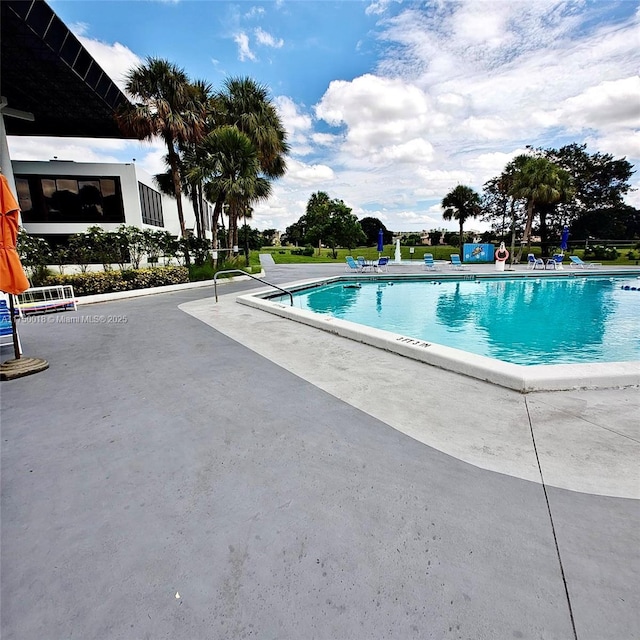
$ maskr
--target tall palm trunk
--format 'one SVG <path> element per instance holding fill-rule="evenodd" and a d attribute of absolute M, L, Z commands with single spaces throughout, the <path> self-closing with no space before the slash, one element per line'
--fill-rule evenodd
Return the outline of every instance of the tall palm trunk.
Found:
<path fill-rule="evenodd" d="M 459 255 L 461 262 L 463 259 L 463 228 L 464 222 L 461 217 L 459 227 Z"/>
<path fill-rule="evenodd" d="M 204 223 L 202 209 L 202 203 L 199 186 L 196 182 L 191 185 L 191 198 L 196 224 L 196 233 L 198 238 L 202 238 L 204 234 Z"/>
<path fill-rule="evenodd" d="M 183 211 L 181 195 L 181 188 L 180 175 L 178 165 L 178 156 L 174 149 L 171 141 L 166 140 L 168 151 L 168 158 L 171 170 L 172 179 L 177 205 L 178 215 L 182 238 L 186 237 L 186 230 Z"/>
<path fill-rule="evenodd" d="M 520 245 L 517 258 L 518 263 L 522 259 L 523 246 L 526 242 L 527 247 L 527 251 L 530 252 L 531 244 L 531 233 L 533 218 L 534 198 L 529 198 L 527 206 L 527 215 L 525 227 L 523 235 L 523 240 Z"/>
<path fill-rule="evenodd" d="M 218 198 L 215 203 L 214 208 L 212 223 L 212 247 L 214 251 L 218 251 L 219 243 L 218 226 L 221 219 L 222 210 L 223 206 L 223 202 L 222 198 Z M 222 220 L 223 225 L 225 220 Z"/>
<path fill-rule="evenodd" d="M 535 202 L 534 198 L 530 198 L 528 202 L 527 209 L 527 218 L 524 233 L 524 238 L 526 239 L 527 249 L 529 250 L 531 246 L 531 236 L 532 228 L 534 213 L 534 206 Z"/>
<path fill-rule="evenodd" d="M 513 266 L 514 262 L 519 262 L 520 256 L 516 261 L 515 250 L 516 226 L 515 210 L 515 206 L 516 200 L 512 197 L 510 206 L 511 220 L 511 266 Z"/>

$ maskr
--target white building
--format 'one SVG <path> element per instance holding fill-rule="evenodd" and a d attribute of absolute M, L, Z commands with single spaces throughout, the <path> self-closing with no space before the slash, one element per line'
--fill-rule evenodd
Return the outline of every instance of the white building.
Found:
<path fill-rule="evenodd" d="M 175 199 L 160 192 L 151 175 L 133 163 L 81 163 L 60 160 L 42 161 L 23 161 L 13 160 L 12 165 L 24 228 L 30 234 L 44 237 L 53 246 L 65 241 L 69 235 L 86 231 L 88 227 L 98 225 L 106 231 L 115 231 L 121 224 L 137 226 L 142 229 L 165 230 L 176 236 L 181 234 Z M 183 193 L 182 202 L 186 229 L 196 231 L 195 215 L 191 201 Z M 205 236 L 211 238 L 211 222 L 213 205 L 204 202 Z"/>

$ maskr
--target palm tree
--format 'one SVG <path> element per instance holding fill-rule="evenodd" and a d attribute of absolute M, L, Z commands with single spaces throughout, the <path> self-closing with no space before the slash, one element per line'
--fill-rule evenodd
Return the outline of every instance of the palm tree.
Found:
<path fill-rule="evenodd" d="M 204 83 L 192 84 L 183 70 L 168 61 L 158 58 L 148 57 L 145 63 L 133 69 L 127 74 L 126 89 L 135 102 L 125 106 L 116 116 L 123 133 L 133 135 L 142 140 L 150 140 L 159 136 L 167 146 L 169 163 L 177 205 L 181 234 L 184 238 L 186 231 L 182 205 L 178 145 L 195 142 L 203 137 L 205 131 L 206 101 L 203 95 Z"/>
<path fill-rule="evenodd" d="M 286 140 L 286 132 L 277 111 L 269 99 L 267 88 L 249 78 L 229 78 L 225 82 L 222 90 L 215 95 L 213 100 L 216 109 L 214 117 L 218 124 L 234 127 L 249 139 L 255 150 L 258 166 L 255 178 L 272 180 L 282 176 L 286 170 L 285 156 L 289 151 L 289 146 Z M 230 206 L 231 217 L 235 216 L 237 212 Z M 221 210 L 221 202 L 216 201 L 216 209 Z M 237 219 L 229 224 L 237 227 Z M 230 234 L 229 243 L 233 242 L 233 234 Z M 218 197 L 222 197 L 222 191 Z"/>
<path fill-rule="evenodd" d="M 271 184 L 266 178 L 259 175 L 260 167 L 256 149 L 249 137 L 233 126 L 227 125 L 214 130 L 203 140 L 202 145 L 207 155 L 205 168 L 210 177 L 204 188 L 208 199 L 216 201 L 216 208 L 220 202 L 228 204 L 229 228 L 229 247 L 238 246 L 238 236 L 237 221 L 251 203 L 270 196 Z"/>
<path fill-rule="evenodd" d="M 510 193 L 516 199 L 527 200 L 527 214 L 523 238 L 517 260 L 521 258 L 523 244 L 530 248 L 533 219 L 536 205 L 546 205 L 563 201 L 572 195 L 571 175 L 544 157 L 524 154 L 516 157 L 510 164 L 513 172 L 513 181 Z"/>
<path fill-rule="evenodd" d="M 481 202 L 479 194 L 470 187 L 462 185 L 458 185 L 442 199 L 442 207 L 444 208 L 443 217 L 446 220 L 456 219 L 459 223 L 460 245 L 460 259 L 463 260 L 463 226 L 467 219 L 477 217 L 481 211 Z"/>

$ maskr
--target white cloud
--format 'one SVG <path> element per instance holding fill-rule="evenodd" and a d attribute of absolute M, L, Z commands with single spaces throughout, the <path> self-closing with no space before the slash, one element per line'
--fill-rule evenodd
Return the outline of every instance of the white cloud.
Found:
<path fill-rule="evenodd" d="M 330 147 L 336 145 L 342 138 L 339 136 L 333 134 L 323 133 L 314 133 L 310 136 L 314 144 L 319 147 Z"/>
<path fill-rule="evenodd" d="M 636 130 L 631 132 L 625 131 L 616 131 L 593 138 L 587 138 L 586 141 L 589 147 L 596 151 L 611 154 L 615 157 L 640 158 L 640 130 Z"/>
<path fill-rule="evenodd" d="M 284 128 L 287 132 L 287 138 L 294 154 L 303 156 L 311 153 L 315 149 L 309 136 L 312 132 L 312 118 L 307 114 L 302 113 L 296 104 L 288 96 L 278 96 L 273 100 L 282 121 Z"/>
<path fill-rule="evenodd" d="M 315 108 L 316 116 L 332 125 L 346 127 L 343 152 L 357 159 L 367 158 L 377 163 L 404 157 L 407 150 L 417 151 L 416 162 L 429 161 L 434 155 L 430 142 L 426 139 L 433 128 L 442 124 L 442 117 L 433 117 L 434 111 L 430 97 L 417 87 L 398 79 L 390 79 L 367 74 L 350 81 L 333 81 Z"/>
<path fill-rule="evenodd" d="M 261 45 L 274 48 L 281 48 L 284 44 L 284 40 L 280 38 L 281 39 L 275 39 L 272 35 L 260 28 L 257 28 L 255 31 L 256 41 Z"/>
<path fill-rule="evenodd" d="M 383 14 L 391 3 L 395 2 L 399 3 L 403 0 L 372 0 L 365 10 L 365 15 L 378 15 Z"/>
<path fill-rule="evenodd" d="M 249 44 L 249 38 L 245 32 L 241 32 L 233 36 L 234 41 L 238 46 L 238 56 L 240 61 L 250 60 L 255 62 L 256 56 L 251 50 Z"/>
<path fill-rule="evenodd" d="M 640 76 L 635 76 L 612 81 L 603 81 L 596 85 L 589 87 L 577 96 L 567 98 L 553 114 L 552 122 L 556 124 L 564 124 L 568 129 L 579 130 L 585 128 L 606 128 L 610 126 L 621 127 L 640 127 Z"/>
<path fill-rule="evenodd" d="M 16 136 L 8 136 L 8 143 L 12 160 L 50 160 L 56 158 L 60 160 L 68 160 L 78 162 L 118 162 L 121 152 L 127 147 L 127 141 L 114 139 L 100 139 L 64 138 Z"/>
<path fill-rule="evenodd" d="M 312 120 L 310 116 L 301 112 L 292 99 L 286 96 L 277 96 L 273 101 L 282 120 L 283 124 L 289 135 L 295 135 L 299 133 L 308 134 L 312 128 Z"/>
<path fill-rule="evenodd" d="M 264 7 L 253 6 L 249 11 L 244 14 L 244 17 L 248 19 L 261 18 L 265 15 L 265 11 Z"/>
<path fill-rule="evenodd" d="M 468 167 L 474 170 L 474 175 L 480 176 L 483 183 L 492 178 L 500 174 L 508 163 L 516 156 L 527 152 L 526 148 L 517 148 L 510 152 L 496 152 L 482 153 L 474 157 L 468 158 L 467 163 Z"/>
<path fill-rule="evenodd" d="M 281 183 L 288 186 L 293 185 L 303 185 L 307 187 L 311 185 L 326 184 L 335 180 L 335 175 L 333 170 L 328 166 L 321 164 L 306 164 L 294 159 L 289 159 L 287 163 L 288 169 L 286 177 L 281 180 Z"/>
<path fill-rule="evenodd" d="M 374 163 L 394 162 L 405 163 L 428 163 L 432 161 L 434 156 L 434 151 L 432 145 L 428 142 L 418 137 L 401 144 L 389 146 L 382 151 L 374 155 L 372 159 Z"/>

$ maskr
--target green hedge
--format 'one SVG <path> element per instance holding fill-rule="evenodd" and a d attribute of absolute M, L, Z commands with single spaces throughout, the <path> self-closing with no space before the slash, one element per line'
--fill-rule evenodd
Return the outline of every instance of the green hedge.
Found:
<path fill-rule="evenodd" d="M 100 272 L 93 272 L 65 275 L 52 275 L 46 278 L 43 284 L 47 286 L 62 284 L 67 285 L 73 285 L 75 295 L 91 295 L 139 289 L 185 283 L 189 282 L 189 272 L 186 267 L 178 266 L 165 266 L 159 267 L 131 270 Z"/>

